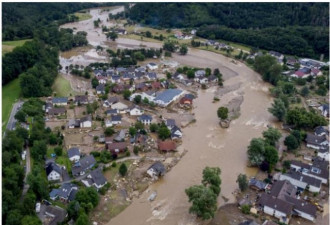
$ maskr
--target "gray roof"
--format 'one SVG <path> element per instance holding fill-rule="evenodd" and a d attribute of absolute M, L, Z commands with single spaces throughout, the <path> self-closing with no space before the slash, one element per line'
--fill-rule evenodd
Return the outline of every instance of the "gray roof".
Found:
<path fill-rule="evenodd" d="M 80 152 L 79 148 L 75 147 L 73 147 L 69 149 L 68 152 L 68 157 L 70 158 L 74 156 L 80 156 Z"/>
<path fill-rule="evenodd" d="M 315 135 L 322 135 L 320 134 L 324 133 L 328 135 L 329 135 L 329 131 L 322 126 L 317 126 L 319 127 L 316 127 L 314 131 L 315 133 Z"/>
<path fill-rule="evenodd" d="M 96 169 L 92 171 L 91 170 L 90 174 L 92 178 L 91 178 L 93 182 L 94 183 L 98 185 L 102 185 L 106 183 L 107 181 L 102 172 L 100 169 Z"/>
<path fill-rule="evenodd" d="M 119 134 L 116 136 L 114 140 L 117 141 L 121 141 L 125 138 L 126 132 L 126 131 L 127 130 L 123 129 L 121 130 L 120 130 Z"/>
<path fill-rule="evenodd" d="M 152 121 L 152 117 L 153 116 L 144 114 L 138 117 L 138 121 Z"/>
<path fill-rule="evenodd" d="M 298 210 L 305 213 L 310 215 L 316 217 L 317 206 L 316 208 L 316 206 L 309 203 L 303 200 L 294 198 L 289 196 L 285 196 L 285 200 L 291 204 L 293 205 L 293 211 Z"/>
<path fill-rule="evenodd" d="M 321 187 L 321 185 L 322 181 L 319 179 L 314 178 L 306 175 L 304 175 L 298 172 L 291 171 L 285 174 L 283 175 L 285 175 L 292 178 L 293 179 L 301 181 L 309 185 L 311 185 L 317 187 Z"/>
<path fill-rule="evenodd" d="M 121 115 L 112 115 L 111 117 L 111 121 L 118 121 L 116 122 L 121 121 L 122 118 Z"/>
<path fill-rule="evenodd" d="M 306 139 L 306 141 L 308 144 L 317 145 L 321 144 L 323 142 L 327 141 L 327 139 L 325 135 L 320 136 L 312 134 L 309 134 L 308 132 Z"/>
<path fill-rule="evenodd" d="M 88 121 L 92 121 L 92 119 L 91 115 L 87 115 L 89 116 L 86 116 L 80 119 L 80 123 L 82 123 Z"/>
<path fill-rule="evenodd" d="M 290 181 L 284 180 L 280 181 L 278 181 L 273 184 L 270 194 L 273 196 L 274 196 L 283 200 L 285 200 L 284 196 L 289 196 L 293 197 L 295 196 L 297 192 L 297 188 L 293 185 L 292 185 Z"/>
<path fill-rule="evenodd" d="M 174 119 L 167 119 L 165 123 L 166 126 L 172 127 L 176 125 L 176 123 Z"/>
<path fill-rule="evenodd" d="M 161 176 L 165 174 L 166 170 L 164 166 L 161 162 L 157 161 L 159 162 L 156 162 L 149 167 L 148 170 L 151 169 L 152 169 L 159 175 L 157 176 L 161 175 Z"/>
<path fill-rule="evenodd" d="M 265 189 L 267 184 L 261 181 L 254 178 L 253 178 L 249 180 L 249 186 L 252 186 L 257 188 L 261 190 L 264 190 Z"/>
<path fill-rule="evenodd" d="M 106 114 L 109 115 L 118 114 L 118 110 L 116 109 L 110 109 L 106 111 Z"/>
<path fill-rule="evenodd" d="M 96 87 L 96 91 L 98 91 L 103 92 L 105 89 L 105 85 L 104 84 L 100 84 Z"/>
<path fill-rule="evenodd" d="M 52 215 L 50 216 L 54 218 L 52 220 L 49 224 L 50 225 L 57 225 L 59 223 L 63 222 L 67 214 L 66 210 L 57 206 L 48 205 L 50 206 L 46 206 L 45 213 L 49 215 Z"/>
<path fill-rule="evenodd" d="M 75 98 L 74 102 L 78 102 L 76 103 L 81 102 L 88 102 L 88 96 L 86 95 L 79 95 L 75 96 Z"/>
<path fill-rule="evenodd" d="M 167 103 L 171 102 L 173 99 L 173 98 L 182 93 L 182 90 L 176 89 L 168 89 L 166 90 L 165 90 L 159 94 L 158 94 L 154 100 L 155 101 L 159 100 L 164 102 Z"/>
<path fill-rule="evenodd" d="M 286 215 L 290 215 L 292 210 L 292 205 L 289 203 L 283 200 L 277 198 L 268 194 L 264 193 L 262 193 L 258 203 L 263 206 L 267 206 L 278 211 L 285 213 Z"/>
<path fill-rule="evenodd" d="M 88 169 L 89 169 L 94 166 L 96 162 L 95 158 L 91 155 L 89 155 L 79 160 L 79 162 L 75 163 L 75 164 L 72 168 L 72 174 L 75 175 L 79 175 L 80 172 L 85 171 Z"/>
<path fill-rule="evenodd" d="M 68 98 L 66 97 L 55 97 L 57 98 L 53 98 L 52 101 L 53 104 L 60 103 L 67 103 L 68 102 Z"/>
<path fill-rule="evenodd" d="M 46 172 L 47 176 L 54 170 L 55 171 L 62 175 L 62 171 L 61 167 L 56 164 L 56 163 L 51 162 L 47 164 L 46 168 Z"/>
<path fill-rule="evenodd" d="M 58 191 L 57 195 L 62 198 L 67 199 L 68 199 L 70 194 L 73 189 L 78 189 L 78 186 L 74 184 L 70 183 L 64 183 L 58 190 Z"/>
<path fill-rule="evenodd" d="M 157 78 L 157 74 L 154 72 L 148 72 L 147 75 L 150 79 L 156 79 Z"/>

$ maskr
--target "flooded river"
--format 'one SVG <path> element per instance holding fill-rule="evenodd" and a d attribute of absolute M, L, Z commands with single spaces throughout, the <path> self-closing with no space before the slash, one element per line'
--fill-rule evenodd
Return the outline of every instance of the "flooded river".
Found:
<path fill-rule="evenodd" d="M 183 144 L 179 147 L 179 151 L 188 150 L 180 162 L 167 173 L 162 180 L 154 184 L 121 213 L 107 224 L 110 225 L 139 225 L 152 224 L 159 225 L 163 224 L 172 225 L 202 224 L 194 216 L 187 213 L 190 205 L 184 191 L 190 185 L 200 184 L 203 170 L 206 166 L 216 166 L 221 168 L 221 177 L 222 181 L 220 197 L 218 199 L 219 206 L 225 204 L 224 197 L 230 202 L 234 201 L 233 191 L 238 188 L 236 181 L 238 173 L 244 173 L 251 177 L 258 171 L 247 167 L 247 146 L 252 138 L 261 136 L 261 134 L 274 119 L 267 110 L 272 101 L 268 92 L 269 86 L 263 82 L 258 74 L 243 64 L 233 64 L 230 59 L 218 54 L 201 50 L 190 49 L 188 54 L 184 56 L 173 54 L 173 59 L 181 64 L 197 67 L 219 68 L 225 79 L 224 87 L 236 87 L 223 93 L 219 102 L 211 103 L 217 90 L 213 88 L 198 91 L 198 98 L 194 100 L 195 123 L 183 129 Z M 244 99 L 241 105 L 240 117 L 232 122 L 229 129 L 220 128 L 216 112 L 219 106 L 224 105 L 241 95 Z M 96 10 L 91 10 L 94 19 L 77 23 L 66 24 L 62 27 L 75 27 L 88 32 L 88 40 L 93 46 L 106 44 L 104 34 L 100 34 L 100 30 L 92 28 L 92 21 L 99 17 Z M 117 47 L 123 47 L 137 48 L 142 44 L 149 47 L 161 47 L 161 44 L 118 38 L 116 42 Z M 151 204 L 147 199 L 154 189 L 158 193 L 157 198 Z M 72 56 L 69 60 L 74 61 L 81 57 L 89 59 L 85 52 L 83 56 Z"/>

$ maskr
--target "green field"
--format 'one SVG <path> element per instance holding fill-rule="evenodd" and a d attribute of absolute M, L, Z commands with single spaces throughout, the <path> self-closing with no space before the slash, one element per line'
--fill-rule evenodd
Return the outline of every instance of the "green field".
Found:
<path fill-rule="evenodd" d="M 76 94 L 75 93 L 72 89 L 69 81 L 65 79 L 62 75 L 58 75 L 55 81 L 53 86 L 53 90 L 56 94 L 56 96 L 63 97 L 70 96 L 70 94 L 72 95 Z"/>
<path fill-rule="evenodd" d="M 21 93 L 21 89 L 19 84 L 19 80 L 18 78 L 14 80 L 2 87 L 2 129 L 4 130 L 6 126 L 14 103 L 19 97 Z"/>
<path fill-rule="evenodd" d="M 18 46 L 22 46 L 26 41 L 29 41 L 33 39 L 26 39 L 24 40 L 10 41 L 6 41 L 2 42 L 2 55 L 7 54 L 5 53 L 11 52 L 14 48 Z"/>
<path fill-rule="evenodd" d="M 84 13 L 78 12 L 73 14 L 79 18 L 79 21 L 87 20 L 93 17 L 88 13 Z"/>

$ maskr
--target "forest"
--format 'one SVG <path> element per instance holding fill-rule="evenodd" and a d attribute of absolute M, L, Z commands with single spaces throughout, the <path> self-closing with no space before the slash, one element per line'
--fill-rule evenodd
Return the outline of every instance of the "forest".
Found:
<path fill-rule="evenodd" d="M 329 5 L 325 3 L 197 3 L 193 4 L 185 3 L 138 3 L 130 10 L 128 15 L 130 19 L 139 23 L 160 28 L 199 28 L 197 35 L 209 39 L 221 39 L 229 41 L 237 42 L 268 50 L 273 50 L 292 55 L 303 56 L 315 58 L 319 58 L 320 54 L 324 54 L 327 59 L 329 48 L 328 40 L 329 38 Z"/>

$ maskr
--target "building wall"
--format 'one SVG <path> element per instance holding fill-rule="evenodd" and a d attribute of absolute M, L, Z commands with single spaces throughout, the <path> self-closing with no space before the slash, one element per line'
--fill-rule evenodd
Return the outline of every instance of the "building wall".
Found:
<path fill-rule="evenodd" d="M 53 171 L 48 175 L 48 179 L 49 181 L 60 180 L 60 174 L 55 171 Z"/>
<path fill-rule="evenodd" d="M 310 221 L 314 221 L 315 220 L 314 216 L 308 214 L 295 209 L 295 211 L 299 213 L 299 216 L 306 219 Z"/>
<path fill-rule="evenodd" d="M 74 156 L 68 159 L 71 161 L 74 161 L 75 162 L 79 161 L 80 157 L 81 156 L 76 155 L 78 156 Z"/>

